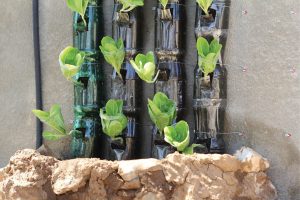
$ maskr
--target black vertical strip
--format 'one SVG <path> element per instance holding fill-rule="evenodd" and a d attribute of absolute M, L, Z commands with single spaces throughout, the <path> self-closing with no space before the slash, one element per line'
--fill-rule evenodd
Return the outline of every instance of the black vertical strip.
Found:
<path fill-rule="evenodd" d="M 40 52 L 40 48 L 39 27 L 39 0 L 33 0 L 32 3 L 32 7 L 33 27 L 33 38 L 34 52 L 35 78 L 36 98 L 36 109 L 38 109 L 42 110 L 43 108 L 42 93 L 42 86 L 41 71 Z M 36 148 L 38 148 L 42 145 L 43 141 L 42 135 L 43 127 L 41 121 L 37 119 L 36 124 Z"/>

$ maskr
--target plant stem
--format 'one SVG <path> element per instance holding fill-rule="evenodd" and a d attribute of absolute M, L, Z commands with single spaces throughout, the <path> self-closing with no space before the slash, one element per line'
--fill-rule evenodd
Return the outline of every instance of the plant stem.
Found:
<path fill-rule="evenodd" d="M 82 19 L 86 28 L 87 24 L 87 23 L 84 17 L 84 15 L 81 15 Z"/>

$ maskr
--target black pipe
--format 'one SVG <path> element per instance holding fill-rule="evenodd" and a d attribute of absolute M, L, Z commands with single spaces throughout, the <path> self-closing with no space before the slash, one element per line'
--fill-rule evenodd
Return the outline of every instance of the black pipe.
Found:
<path fill-rule="evenodd" d="M 42 93 L 42 85 L 41 70 L 40 51 L 40 47 L 39 26 L 39 0 L 33 0 L 32 3 L 32 7 L 33 27 L 33 38 L 34 52 L 35 72 L 35 78 L 36 98 L 36 109 L 42 110 L 43 108 Z M 38 148 L 42 145 L 43 141 L 42 135 L 43 127 L 42 122 L 38 119 L 37 118 L 36 125 L 36 148 Z"/>

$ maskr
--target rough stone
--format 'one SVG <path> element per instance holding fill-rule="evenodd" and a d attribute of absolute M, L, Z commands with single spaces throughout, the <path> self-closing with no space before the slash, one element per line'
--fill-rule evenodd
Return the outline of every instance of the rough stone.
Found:
<path fill-rule="evenodd" d="M 142 159 L 140 160 L 124 161 L 120 161 L 119 163 L 118 172 L 122 178 L 126 181 L 131 181 L 137 178 L 138 178 L 138 174 L 143 172 L 146 171 L 156 171 L 161 169 L 161 166 L 159 165 L 159 161 L 155 159 Z"/>
<path fill-rule="evenodd" d="M 163 160 L 148 159 L 140 160 L 115 162 L 96 159 L 79 159 L 59 161 L 51 157 L 44 156 L 33 150 L 28 150 L 18 151 L 11 159 L 9 164 L 4 168 L 0 170 L 0 200 L 7 200 L 15 199 L 22 200 L 103 200 L 107 199 L 118 200 L 194 200 L 230 200 L 234 199 L 261 200 L 271 200 L 277 198 L 277 193 L 275 188 L 265 173 L 269 166 L 267 160 L 249 148 L 242 148 L 235 156 L 225 155 L 204 155 L 196 154 L 188 156 L 177 153 L 172 154 Z"/>
<path fill-rule="evenodd" d="M 239 160 L 241 161 L 242 171 L 250 173 L 251 172 L 255 172 L 264 171 L 270 167 L 269 162 L 264 158 L 262 156 L 255 152 L 250 148 L 243 147 L 242 149 L 236 152 L 235 157 Z"/>
<path fill-rule="evenodd" d="M 57 166 L 58 160 L 52 157 L 43 156 L 33 150 L 26 149 L 22 151 L 17 151 L 15 155 L 10 159 L 8 166 L 0 170 L 0 200 L 16 199 L 20 200 L 24 199 L 37 200 L 47 200 L 49 196 L 53 196 L 53 192 L 50 188 L 48 191 L 46 187 L 50 185 L 52 170 Z"/>

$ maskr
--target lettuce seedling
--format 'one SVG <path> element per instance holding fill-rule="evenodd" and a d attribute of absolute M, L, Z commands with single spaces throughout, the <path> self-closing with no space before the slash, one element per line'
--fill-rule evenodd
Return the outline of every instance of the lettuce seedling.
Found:
<path fill-rule="evenodd" d="M 176 118 L 176 106 L 175 102 L 169 99 L 164 93 L 160 92 L 156 93 L 153 99 L 153 101 L 149 99 L 148 100 L 148 111 L 151 119 L 158 129 L 160 133 L 161 134 L 162 134 L 165 127 L 171 125 Z"/>
<path fill-rule="evenodd" d="M 150 51 L 150 52 L 145 55 L 143 54 L 138 54 L 135 58 L 135 60 L 130 60 L 131 65 L 132 65 L 139 77 L 143 80 L 148 83 L 154 83 L 156 80 L 159 74 L 159 70 L 157 73 L 155 77 L 155 71 L 156 67 L 155 62 L 154 53 Z"/>
<path fill-rule="evenodd" d="M 32 110 L 33 114 L 38 118 L 44 123 L 51 127 L 52 131 L 44 131 L 43 133 L 43 137 L 48 140 L 57 140 L 68 135 L 66 132 L 66 130 L 63 117 L 61 111 L 61 107 L 58 105 L 56 104 L 52 106 L 49 112 L 40 110 Z"/>
<path fill-rule="evenodd" d="M 73 77 L 77 74 L 80 69 L 81 66 L 84 62 L 86 57 L 86 53 L 78 50 L 79 49 L 69 46 L 68 46 L 60 53 L 59 58 L 60 67 L 62 72 L 64 76 L 68 81 L 72 80 L 72 76 Z"/>
<path fill-rule="evenodd" d="M 123 6 L 121 10 L 119 11 L 122 12 L 128 12 L 139 6 L 143 6 L 144 4 L 144 0 L 119 0 L 119 1 Z"/>
<path fill-rule="evenodd" d="M 194 147 L 200 146 L 196 144 L 189 146 L 190 138 L 189 125 L 184 121 L 179 121 L 177 124 L 170 126 L 165 127 L 164 130 L 164 136 L 165 134 L 164 140 L 171 145 L 176 148 L 179 152 L 183 152 L 185 154 L 192 154 L 193 152 Z"/>
<path fill-rule="evenodd" d="M 168 3 L 168 0 L 159 0 L 159 1 L 162 5 L 164 10 L 165 10 Z"/>
<path fill-rule="evenodd" d="M 86 27 L 87 24 L 86 21 L 84 17 L 89 1 L 90 0 L 66 0 L 67 2 L 67 6 L 73 11 L 79 13 L 82 18 L 83 21 Z"/>
<path fill-rule="evenodd" d="M 199 59 L 198 63 L 199 67 L 206 77 L 209 73 L 210 73 L 214 72 L 222 47 L 222 45 L 215 39 L 209 44 L 207 40 L 205 38 L 201 37 L 199 37 L 197 41 L 197 47 Z"/>
<path fill-rule="evenodd" d="M 112 38 L 108 36 L 102 37 L 100 49 L 104 57 L 107 62 L 108 63 L 113 66 L 113 67 L 116 71 L 118 75 L 122 78 L 120 72 L 122 64 L 125 58 L 125 51 L 123 42 L 121 38 L 116 41 Z"/>
<path fill-rule="evenodd" d="M 127 119 L 125 115 L 124 115 L 122 111 L 123 107 L 123 101 L 121 100 L 110 100 L 106 103 L 105 110 L 105 114 L 103 109 L 100 109 L 100 113 L 101 121 L 103 132 L 109 136 L 113 139 L 121 135 L 123 130 L 127 127 Z"/>
<path fill-rule="evenodd" d="M 204 12 L 206 15 L 207 16 L 209 16 L 209 14 L 208 10 L 211 5 L 213 1 L 214 0 L 196 0 L 200 7 Z"/>

